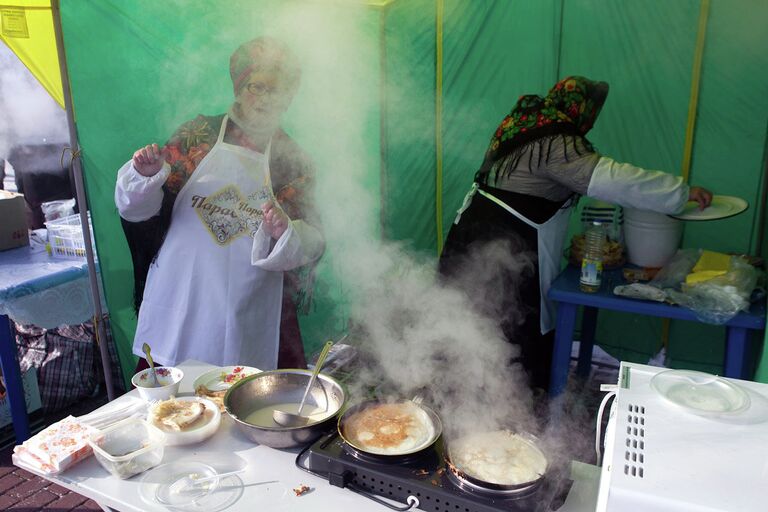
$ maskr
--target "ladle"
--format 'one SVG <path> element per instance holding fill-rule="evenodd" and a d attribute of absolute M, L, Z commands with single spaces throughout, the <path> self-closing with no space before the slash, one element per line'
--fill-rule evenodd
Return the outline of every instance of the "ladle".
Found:
<path fill-rule="evenodd" d="M 156 372 L 154 365 L 153 360 L 150 353 L 150 347 L 147 343 L 143 343 L 142 349 L 146 356 L 147 363 L 149 364 L 149 373 L 148 371 L 149 379 L 149 387 L 158 387 L 159 385 Z"/>
<path fill-rule="evenodd" d="M 273 410 L 273 418 L 275 422 L 282 426 L 289 427 L 293 427 L 302 426 L 308 423 L 310 417 L 301 415 L 303 409 L 310 390 L 313 386 L 315 381 L 330 350 L 333 345 L 333 341 L 328 341 L 323 348 L 316 362 L 314 370 L 306 388 L 298 409 L 296 413 L 289 412 L 277 409 Z"/>

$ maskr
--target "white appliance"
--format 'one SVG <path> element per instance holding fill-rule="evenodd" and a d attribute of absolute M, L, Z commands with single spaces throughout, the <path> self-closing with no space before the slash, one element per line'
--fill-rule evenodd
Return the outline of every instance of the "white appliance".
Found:
<path fill-rule="evenodd" d="M 603 458 L 596 512 L 768 512 L 768 385 L 732 379 L 716 379 L 720 383 L 748 397 L 744 408 L 715 413 L 679 405 L 673 395 L 658 391 L 657 383 L 662 382 L 668 374 L 651 384 L 652 377 L 667 369 L 622 362 L 605 436 L 605 453 Z"/>

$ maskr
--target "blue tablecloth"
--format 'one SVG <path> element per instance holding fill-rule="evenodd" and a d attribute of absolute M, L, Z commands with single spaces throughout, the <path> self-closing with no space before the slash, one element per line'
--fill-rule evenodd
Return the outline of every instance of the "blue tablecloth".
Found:
<path fill-rule="evenodd" d="M 63 324 L 81 324 L 92 317 L 94 309 L 88 276 L 88 266 L 85 259 L 70 260 L 53 258 L 43 250 L 33 250 L 30 246 L 21 248 L 0 252 L 0 315 L 7 315 L 18 323 L 33 324 L 45 328 L 54 328 Z"/>

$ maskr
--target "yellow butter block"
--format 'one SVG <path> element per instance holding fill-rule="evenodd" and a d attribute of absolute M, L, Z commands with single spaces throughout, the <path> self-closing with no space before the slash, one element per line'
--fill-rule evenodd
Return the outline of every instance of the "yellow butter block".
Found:
<path fill-rule="evenodd" d="M 701 256 L 692 270 L 693 273 L 704 271 L 721 271 L 725 272 L 729 269 L 730 265 L 731 256 L 726 254 L 704 250 Z"/>
<path fill-rule="evenodd" d="M 686 284 L 689 285 L 698 283 L 709 280 L 716 277 L 721 276 L 726 274 L 728 272 L 725 270 L 706 270 L 698 272 L 694 272 L 686 276 Z"/>

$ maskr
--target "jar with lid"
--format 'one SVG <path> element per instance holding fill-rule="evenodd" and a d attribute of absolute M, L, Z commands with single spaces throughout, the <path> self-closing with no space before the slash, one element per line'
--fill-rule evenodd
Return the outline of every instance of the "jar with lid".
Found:
<path fill-rule="evenodd" d="M 605 243 L 606 235 L 604 227 L 601 222 L 592 222 L 586 231 L 585 236 L 585 248 L 581 266 L 580 287 L 582 291 L 593 293 L 598 291 L 601 283 L 603 268 L 603 247 Z"/>

